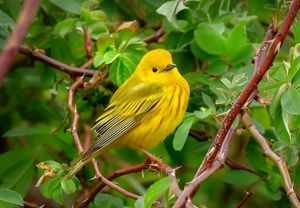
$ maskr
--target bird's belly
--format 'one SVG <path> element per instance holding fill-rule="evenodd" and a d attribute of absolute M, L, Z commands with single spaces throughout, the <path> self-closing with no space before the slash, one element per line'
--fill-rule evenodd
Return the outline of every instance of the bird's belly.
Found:
<path fill-rule="evenodd" d="M 170 102 L 165 102 L 169 104 L 160 107 L 151 112 L 138 126 L 128 133 L 121 137 L 116 141 L 116 145 L 128 146 L 133 147 L 139 147 L 148 149 L 152 149 L 164 140 L 168 135 L 174 131 L 177 126 L 181 121 L 184 115 L 186 108 L 187 102 L 184 101 L 188 99 L 182 98 L 177 100 L 173 100 L 172 101 L 173 97 L 169 98 Z"/>

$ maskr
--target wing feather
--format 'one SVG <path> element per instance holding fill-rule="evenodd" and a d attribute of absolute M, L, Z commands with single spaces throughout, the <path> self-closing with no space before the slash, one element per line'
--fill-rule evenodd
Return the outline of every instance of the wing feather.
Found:
<path fill-rule="evenodd" d="M 108 107 L 104 110 L 103 114 L 97 119 L 95 124 L 92 128 L 96 133 L 96 140 L 87 152 L 83 155 L 83 160 L 86 160 L 90 155 L 106 146 L 111 143 L 115 140 L 131 130 L 139 124 L 149 112 L 159 104 L 162 98 L 163 88 L 159 86 L 143 83 L 135 85 L 135 87 L 123 92 L 123 96 L 119 91 L 123 88 L 122 87 L 118 90 L 112 98 L 110 103 Z"/>

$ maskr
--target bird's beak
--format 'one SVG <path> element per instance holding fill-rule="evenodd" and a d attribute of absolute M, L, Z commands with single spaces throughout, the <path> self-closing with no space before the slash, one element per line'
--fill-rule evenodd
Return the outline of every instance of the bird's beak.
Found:
<path fill-rule="evenodd" d="M 168 71 L 176 67 L 176 64 L 169 64 L 161 71 Z"/>

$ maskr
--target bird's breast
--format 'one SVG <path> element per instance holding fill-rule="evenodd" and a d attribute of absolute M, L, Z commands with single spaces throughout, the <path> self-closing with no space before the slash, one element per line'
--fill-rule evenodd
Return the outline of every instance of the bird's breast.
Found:
<path fill-rule="evenodd" d="M 165 89 L 164 95 L 163 95 L 159 104 L 154 108 L 149 113 L 141 122 L 136 128 L 129 132 L 125 135 L 119 140 L 122 145 L 145 148 L 150 149 L 154 147 L 160 143 L 171 133 L 172 133 L 181 121 L 185 113 L 187 107 L 189 95 L 189 86 L 184 84 L 178 83 Z"/>

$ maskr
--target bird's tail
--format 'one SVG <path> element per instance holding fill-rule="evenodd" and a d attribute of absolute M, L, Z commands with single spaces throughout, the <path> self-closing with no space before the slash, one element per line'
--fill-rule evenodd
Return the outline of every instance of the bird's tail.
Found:
<path fill-rule="evenodd" d="M 66 174 L 65 179 L 69 180 L 71 178 L 87 163 L 87 161 L 84 161 L 81 159 L 72 167 L 71 168 L 67 175 Z"/>

